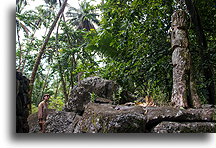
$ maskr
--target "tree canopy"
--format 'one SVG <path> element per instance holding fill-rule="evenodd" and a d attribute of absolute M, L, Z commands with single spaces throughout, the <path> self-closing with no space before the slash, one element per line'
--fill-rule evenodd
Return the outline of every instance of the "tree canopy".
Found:
<path fill-rule="evenodd" d="M 169 32 L 171 23 L 171 16 L 174 11 L 180 7 L 185 9 L 188 19 L 189 48 L 192 56 L 193 66 L 193 73 L 199 95 L 203 103 L 208 103 L 215 104 L 215 70 L 216 66 L 215 61 L 216 55 L 215 48 L 216 34 L 214 26 L 216 18 L 216 4 L 214 0 L 190 0 L 180 6 L 176 1 L 156 0 L 106 0 L 94 5 L 92 1 L 85 0 L 81 2 L 79 9 L 69 5 L 69 0 L 64 11 L 59 14 L 58 20 L 56 20 L 59 11 L 65 1 L 47 0 L 42 4 L 32 10 L 26 10 L 27 4 L 31 4 L 32 0 L 18 0 L 16 7 L 16 29 L 17 33 L 16 44 L 16 69 L 22 72 L 30 79 L 35 65 L 36 59 L 47 37 L 47 43 L 44 47 L 44 52 L 41 56 L 36 72 L 32 97 L 32 104 L 37 105 L 44 92 L 48 93 L 52 96 L 51 105 L 55 108 L 61 109 L 71 90 L 78 84 L 78 79 L 96 75 L 108 79 L 114 80 L 120 85 L 122 90 L 126 91 L 132 94 L 136 97 L 152 96 L 160 104 L 165 104 L 170 102 L 172 91 L 172 66 L 171 61 L 172 51 Z M 57 21 L 53 26 L 54 28 L 49 37 L 47 35 L 54 21 Z M 38 37 L 38 32 L 41 37 Z"/>

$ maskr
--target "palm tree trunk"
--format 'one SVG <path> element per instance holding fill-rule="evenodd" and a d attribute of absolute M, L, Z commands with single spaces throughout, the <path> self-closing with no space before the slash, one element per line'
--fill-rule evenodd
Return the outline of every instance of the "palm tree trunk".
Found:
<path fill-rule="evenodd" d="M 49 31 L 41 48 L 36 59 L 33 69 L 30 80 L 30 86 L 29 97 L 33 96 L 32 95 L 32 93 L 34 85 L 35 77 L 39 66 L 41 61 L 42 56 L 45 52 L 45 49 L 50 37 L 52 32 L 54 29 L 56 25 L 58 20 L 59 20 L 60 15 L 64 12 L 65 7 L 67 3 L 67 0 L 65 0 L 56 17 L 54 21 L 51 26 Z"/>

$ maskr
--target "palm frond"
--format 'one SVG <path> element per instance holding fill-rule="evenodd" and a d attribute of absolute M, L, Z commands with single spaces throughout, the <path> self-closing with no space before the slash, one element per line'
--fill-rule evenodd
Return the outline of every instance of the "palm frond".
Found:
<path fill-rule="evenodd" d="M 79 29 L 85 29 L 89 31 L 91 29 L 95 29 L 93 22 L 94 23 L 98 25 L 99 25 L 99 19 L 98 21 L 97 16 L 100 16 L 95 12 L 95 8 L 89 4 L 91 3 L 89 2 L 84 1 L 79 4 L 80 6 L 80 8 L 79 9 L 72 7 L 70 7 L 67 13 L 66 13 L 69 18 L 70 16 L 70 22 L 78 27 L 76 28 Z"/>

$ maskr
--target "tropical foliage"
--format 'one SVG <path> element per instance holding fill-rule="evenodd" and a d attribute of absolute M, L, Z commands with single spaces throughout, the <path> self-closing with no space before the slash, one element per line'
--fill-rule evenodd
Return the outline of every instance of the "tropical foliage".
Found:
<path fill-rule="evenodd" d="M 94 23 L 98 25 L 99 25 L 99 21 L 97 17 L 99 16 L 96 12 L 96 11 L 95 7 L 85 0 L 84 1 L 80 3 L 80 8 L 69 7 L 69 11 L 67 13 L 68 18 L 69 16 L 69 21 L 72 25 L 77 26 L 77 29 L 85 29 L 89 31 L 91 29 L 95 29 L 94 24 Z"/>
<path fill-rule="evenodd" d="M 127 91 L 136 98 L 150 96 L 160 104 L 166 103 L 170 101 L 172 89 L 172 66 L 171 62 L 172 50 L 170 47 L 169 31 L 172 12 L 179 7 L 185 9 L 186 6 L 179 6 L 176 1 L 156 0 L 109 0 L 103 1 L 97 5 L 93 5 L 92 1 L 85 0 L 80 3 L 80 8 L 75 8 L 69 5 L 70 0 L 68 0 L 68 4 L 58 19 L 44 49 L 44 52 L 41 57 L 39 66 L 36 72 L 32 94 L 32 102 L 36 107 L 44 93 L 49 93 L 52 97 L 50 104 L 52 108 L 56 108 L 60 110 L 69 97 L 70 92 L 78 82 L 78 77 L 83 78 L 96 75 L 108 79 L 115 80 L 121 87 L 121 91 Z M 197 86 L 198 91 L 203 103 L 212 103 L 216 102 L 212 98 L 212 92 L 209 88 L 213 86 L 215 92 L 215 79 L 214 75 L 216 66 L 214 60 L 216 58 L 215 45 L 216 38 L 214 26 L 216 18 L 216 5 L 214 0 L 204 1 L 190 0 L 196 9 L 196 15 L 200 19 L 199 25 L 195 21 L 190 10 L 186 9 L 188 14 L 189 22 L 188 26 L 190 45 L 190 51 L 192 55 L 193 65 L 193 71 Z M 31 4 L 32 0 L 18 0 L 16 7 L 16 29 L 17 34 L 16 43 L 16 68 L 30 78 L 35 65 L 35 61 L 51 27 L 58 14 L 60 9 L 64 3 L 64 1 L 49 0 L 32 10 L 27 10 L 28 4 Z M 94 94 L 91 99 L 94 99 Z"/>

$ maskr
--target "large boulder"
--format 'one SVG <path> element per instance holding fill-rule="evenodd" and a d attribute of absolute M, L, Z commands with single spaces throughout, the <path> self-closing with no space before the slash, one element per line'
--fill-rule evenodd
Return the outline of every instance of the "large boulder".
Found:
<path fill-rule="evenodd" d="M 172 122 L 164 121 L 166 122 L 162 122 L 155 127 L 154 128 L 152 131 L 154 133 L 212 133 L 216 132 L 215 130 L 216 124 L 215 122 Z"/>
<path fill-rule="evenodd" d="M 144 132 L 146 131 L 145 127 L 146 121 L 146 117 L 144 114 L 144 110 L 140 107 L 139 107 L 117 106 L 109 104 L 103 104 L 89 103 L 86 107 L 85 111 L 74 132 L 77 133 L 139 133 Z"/>
<path fill-rule="evenodd" d="M 84 79 L 80 82 L 80 86 L 84 87 L 88 92 L 92 93 L 92 92 L 96 94 L 96 95 L 100 97 L 105 98 L 112 100 L 113 99 L 113 95 L 115 91 L 116 92 L 118 88 L 118 86 L 114 81 L 110 80 L 106 80 L 96 76 L 94 77 L 89 77 Z"/>
<path fill-rule="evenodd" d="M 38 113 L 36 112 L 37 113 L 33 113 L 29 115 L 28 120 L 29 129 L 29 133 L 38 133 L 40 129 L 39 125 L 38 124 Z"/>
<path fill-rule="evenodd" d="M 71 91 L 69 99 L 64 108 L 64 111 L 71 112 L 76 112 L 80 114 L 80 115 L 82 114 L 84 110 L 84 106 L 90 102 L 91 98 L 91 94 L 93 94 L 98 97 L 105 98 L 111 100 L 113 100 L 113 96 L 116 91 L 117 91 L 118 87 L 118 86 L 114 81 L 110 80 L 106 80 L 96 76 L 94 77 L 89 77 L 81 81 L 79 85 L 77 86 Z"/>
<path fill-rule="evenodd" d="M 88 103 L 85 107 L 83 115 L 81 116 L 74 112 L 56 111 L 50 110 L 47 118 L 46 125 L 46 132 L 49 133 L 204 133 L 208 132 L 212 133 L 215 132 L 215 108 L 186 109 L 181 109 L 169 107 L 149 107 L 135 106 L 117 105 L 113 105 L 106 102 L 108 101 L 103 99 L 99 101 L 103 104 L 97 103 Z M 29 120 L 30 132 L 38 133 L 39 129 L 37 121 L 37 113 L 29 116 Z"/>
<path fill-rule="evenodd" d="M 31 107 L 31 100 L 28 94 L 29 88 L 29 80 L 24 76 L 23 76 L 21 72 L 17 72 L 16 70 L 16 132 L 19 133 L 27 133 L 29 132 L 29 128 L 28 124 L 27 119 L 31 111 L 30 105 Z"/>
<path fill-rule="evenodd" d="M 48 109 L 48 114 L 47 119 L 45 125 L 46 123 L 46 128 L 45 132 L 48 133 L 73 133 L 74 131 L 74 129 L 78 122 L 81 117 L 75 113 L 74 112 L 56 111 L 53 109 Z M 29 129 L 29 133 L 39 133 L 40 128 L 38 122 L 37 112 L 32 114 L 28 117 L 28 122 L 30 130 Z"/>
<path fill-rule="evenodd" d="M 213 128 L 213 124 L 211 124 L 215 122 L 215 108 L 201 109 L 180 109 L 169 107 L 151 107 L 131 106 L 119 105 L 103 104 L 89 103 L 86 107 L 85 111 L 82 117 L 76 127 L 74 131 L 76 133 L 129 133 L 152 132 L 158 132 L 158 129 L 165 125 L 161 123 L 174 122 L 176 123 L 172 125 L 177 125 L 184 127 L 190 128 L 189 132 L 216 132 Z M 194 126 L 199 126 L 199 130 L 195 130 Z M 169 132 L 173 131 L 174 133 L 179 131 L 178 129 L 169 131 Z M 181 123 L 177 124 L 179 122 L 185 122 L 185 124 Z M 202 129 L 201 126 L 205 126 Z M 196 123 L 199 122 L 200 124 Z"/>
<path fill-rule="evenodd" d="M 80 116 L 83 112 L 84 110 L 84 105 L 85 105 L 90 102 L 90 97 L 91 97 L 89 92 L 83 87 L 75 87 L 71 92 L 70 96 L 67 103 L 65 105 L 63 110 L 69 112 L 75 112 L 80 114 Z"/>
<path fill-rule="evenodd" d="M 147 128 L 151 130 L 151 128 L 164 121 L 175 121 L 180 122 L 184 121 L 193 122 L 197 121 L 202 122 L 206 122 L 215 121 L 215 109 L 213 108 L 207 108 L 201 109 L 203 108 L 197 109 L 181 109 L 170 107 L 149 107 L 145 108 L 145 109 L 147 113 Z"/>
<path fill-rule="evenodd" d="M 33 113 L 29 115 L 28 120 L 29 129 L 29 133 L 38 133 L 40 129 L 38 122 L 38 112 L 34 113 Z M 55 112 L 55 110 L 53 109 L 48 109 L 48 115 L 54 114 Z"/>
<path fill-rule="evenodd" d="M 74 131 L 74 129 L 78 122 L 81 117 L 75 113 L 73 112 L 66 112 L 62 111 L 58 111 L 52 114 L 48 115 L 46 123 L 46 133 L 73 133 Z"/>

